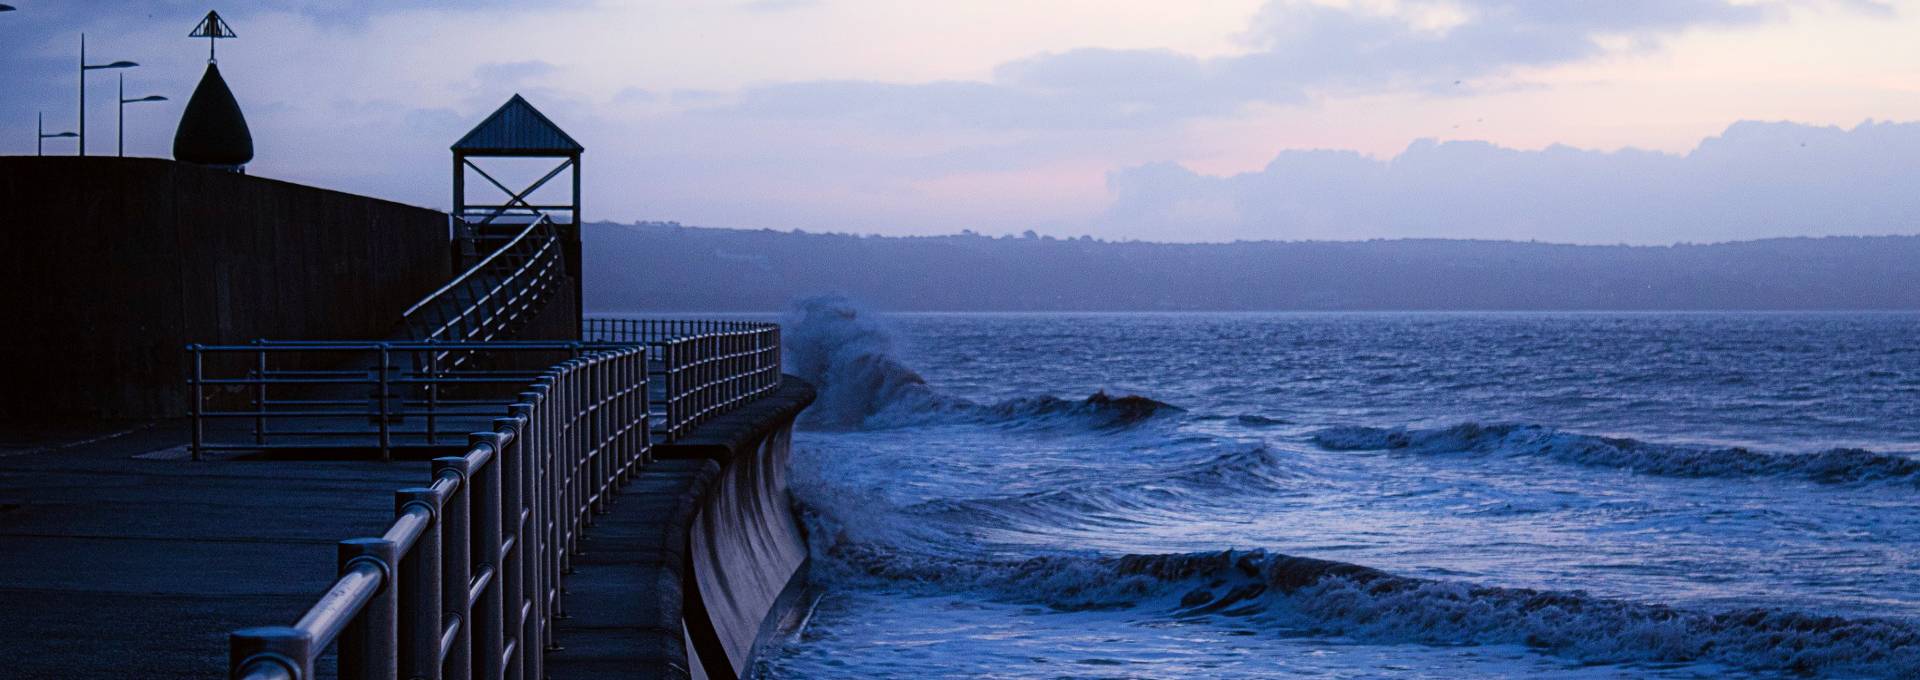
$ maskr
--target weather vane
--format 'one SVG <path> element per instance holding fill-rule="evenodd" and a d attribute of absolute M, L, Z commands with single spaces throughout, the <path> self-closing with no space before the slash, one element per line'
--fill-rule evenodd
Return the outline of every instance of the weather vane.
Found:
<path fill-rule="evenodd" d="M 237 37 L 229 25 L 218 15 L 217 11 L 210 11 L 191 33 L 190 37 L 204 37 L 209 39 L 209 62 L 215 62 L 215 43 L 217 39 Z"/>

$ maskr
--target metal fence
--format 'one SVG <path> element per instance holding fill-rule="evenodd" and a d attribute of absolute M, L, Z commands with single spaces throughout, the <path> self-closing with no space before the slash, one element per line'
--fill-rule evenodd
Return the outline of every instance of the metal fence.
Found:
<path fill-rule="evenodd" d="M 315 660 L 337 640 L 340 678 L 542 678 L 542 652 L 553 643 L 553 620 L 566 610 L 561 582 L 580 534 L 612 493 L 649 459 L 646 354 L 639 346 L 586 353 L 541 373 L 487 432 L 471 434 L 465 455 L 434 459 L 429 485 L 396 491 L 394 523 L 380 536 L 339 543 L 339 577 L 325 595 L 291 626 L 243 629 L 230 636 L 230 678 L 304 680 L 315 677 Z"/>
<path fill-rule="evenodd" d="M 402 333 L 411 340 L 447 342 L 491 341 L 510 337 L 533 318 L 567 275 L 559 232 L 546 215 L 535 215 L 488 255 L 446 285 L 426 296 L 403 313 Z"/>
<path fill-rule="evenodd" d="M 771 323 L 589 319 L 583 342 L 272 342 L 190 346 L 194 451 L 311 446 L 321 439 L 338 439 L 341 447 L 378 443 L 382 450 L 433 442 L 447 430 L 480 421 L 484 431 L 467 435 L 465 454 L 434 459 L 428 485 L 395 492 L 395 520 L 380 536 L 340 542 L 337 581 L 293 626 L 243 629 L 230 635 L 230 678 L 250 680 L 314 678 L 316 660 L 337 643 L 340 678 L 542 678 L 543 652 L 553 644 L 553 620 L 566 612 L 562 580 L 580 536 L 611 495 L 650 459 L 653 444 L 672 441 L 729 410 L 780 388 L 780 329 Z M 208 442 L 205 424 L 225 419 L 253 421 L 240 442 Z M 500 365 L 529 360 L 556 353 L 552 367 L 528 371 Z M 355 425 L 314 425 L 335 420 Z"/>
<path fill-rule="evenodd" d="M 654 421 L 656 438 L 666 441 L 674 440 L 739 405 L 768 394 L 779 387 L 782 369 L 779 325 L 759 322 L 696 320 L 656 320 L 604 317 L 583 319 L 583 337 L 591 341 L 643 344 L 649 348 L 649 370 L 657 416 Z"/>
<path fill-rule="evenodd" d="M 198 461 L 207 451 L 340 448 L 376 445 L 383 459 L 390 459 L 395 448 L 457 442 L 495 416 L 517 397 L 517 392 L 559 362 L 593 352 L 635 347 L 632 343 L 513 341 L 447 343 L 425 342 L 261 341 L 243 345 L 190 345 L 189 401 L 192 457 Z M 209 433 L 209 425 L 236 424 L 240 426 Z"/>

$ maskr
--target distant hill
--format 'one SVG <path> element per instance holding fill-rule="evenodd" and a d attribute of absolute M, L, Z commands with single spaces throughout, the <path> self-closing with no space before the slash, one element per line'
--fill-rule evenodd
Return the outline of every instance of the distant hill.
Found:
<path fill-rule="evenodd" d="M 883 237 L 684 227 L 673 223 L 594 223 L 584 229 L 587 306 L 594 311 L 766 311 L 784 309 L 796 297 L 837 291 L 880 309 L 900 311 L 1418 310 L 1811 310 L 1920 309 L 1920 236 L 1791 238 L 1703 245 L 1648 246 L 1580 246 L 1508 241 L 1404 240 L 1172 244 L 975 236 Z"/>

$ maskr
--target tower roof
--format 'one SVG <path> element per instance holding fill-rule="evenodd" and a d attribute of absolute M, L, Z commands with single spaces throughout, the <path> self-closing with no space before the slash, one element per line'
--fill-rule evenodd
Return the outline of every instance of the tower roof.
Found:
<path fill-rule="evenodd" d="M 240 107 L 220 73 L 217 64 L 209 63 L 206 71 L 187 104 L 176 132 L 173 150 L 175 158 L 180 161 L 212 165 L 242 166 L 253 158 L 254 152 L 250 131 Z"/>
<path fill-rule="evenodd" d="M 532 155 L 571 155 L 585 151 L 583 147 L 519 95 L 515 95 L 451 147 L 454 151 L 472 154 Z"/>

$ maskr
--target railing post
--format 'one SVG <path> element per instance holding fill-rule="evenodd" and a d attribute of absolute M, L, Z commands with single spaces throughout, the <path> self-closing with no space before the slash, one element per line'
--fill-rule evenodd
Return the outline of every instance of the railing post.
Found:
<path fill-rule="evenodd" d="M 636 370 L 634 358 L 638 350 L 629 349 L 621 352 L 615 360 L 619 370 L 618 400 L 619 406 L 616 426 L 621 433 L 623 456 L 621 477 L 623 485 L 632 480 L 637 473 L 639 466 L 643 464 L 646 451 L 644 433 L 635 425 L 642 420 L 639 410 L 642 400 L 638 393 L 644 384 L 644 370 Z"/>
<path fill-rule="evenodd" d="M 490 449 L 489 459 L 473 472 L 472 503 L 474 542 L 472 547 L 475 574 L 488 574 L 487 581 L 474 605 L 472 614 L 474 625 L 474 672 L 483 678 L 501 678 L 504 632 L 501 550 L 502 546 L 502 461 L 511 435 L 488 432 L 469 435 L 469 449 L 485 446 Z"/>
<path fill-rule="evenodd" d="M 590 482 L 591 514 L 602 515 L 610 512 L 607 495 L 608 484 L 611 476 L 613 450 L 608 446 L 607 405 L 608 384 L 607 363 L 601 355 L 591 359 L 587 367 L 588 385 L 587 402 L 590 406 L 588 451 L 592 454 Z"/>
<path fill-rule="evenodd" d="M 654 459 L 652 449 L 653 444 L 651 416 L 652 410 L 651 396 L 653 376 L 650 371 L 652 348 L 642 344 L 636 351 L 637 369 L 641 383 L 639 387 L 639 426 L 641 440 L 646 447 L 645 462 L 650 464 Z"/>
<path fill-rule="evenodd" d="M 470 490 L 471 466 L 465 456 L 452 456 L 433 459 L 433 474 L 435 478 L 457 480 L 454 491 L 442 506 L 442 602 L 447 626 L 456 627 L 448 645 L 443 670 L 446 677 L 460 679 L 472 677 L 471 651 L 473 636 L 469 595 L 473 571 L 471 557 Z"/>
<path fill-rule="evenodd" d="M 501 439 L 505 443 L 495 462 L 499 477 L 501 547 L 498 558 L 499 590 L 502 602 L 501 617 L 502 624 L 504 677 L 510 680 L 521 680 L 526 653 L 523 613 L 525 606 L 523 556 L 527 550 L 527 535 L 522 501 L 524 437 L 524 413 L 516 410 L 531 407 L 523 404 L 509 406 L 509 412 L 517 415 L 493 420 L 493 432 L 507 435 Z"/>
<path fill-rule="evenodd" d="M 654 442 L 652 434 L 652 400 L 654 377 L 651 368 L 654 350 L 651 346 L 641 345 L 636 348 L 636 368 L 640 382 L 639 399 L 639 411 L 640 427 L 642 431 L 641 438 L 648 450 L 644 461 L 650 464 L 654 459 L 652 448 Z"/>
<path fill-rule="evenodd" d="M 267 354 L 263 345 L 256 353 L 256 374 L 257 382 L 255 392 L 255 408 L 256 412 L 254 426 L 255 445 L 261 445 L 265 444 L 265 419 L 267 404 Z M 254 340 L 256 346 L 262 343 L 258 340 Z"/>
<path fill-rule="evenodd" d="M 718 402 L 716 395 L 723 386 L 719 379 L 721 366 L 716 358 L 719 354 L 717 349 L 718 337 L 709 333 L 702 336 L 699 346 L 701 371 L 699 410 L 696 423 L 703 424 L 709 419 L 714 405 Z"/>
<path fill-rule="evenodd" d="M 202 415 L 204 395 L 204 377 L 203 346 L 199 344 L 189 344 L 189 350 L 192 355 L 192 375 L 189 399 L 189 409 L 191 421 L 191 439 L 190 446 L 191 460 L 201 461 L 204 444 L 204 419 Z"/>
<path fill-rule="evenodd" d="M 704 362 L 703 396 L 700 422 L 704 424 L 711 419 L 715 406 L 721 403 L 725 387 L 722 371 L 724 370 L 724 356 L 721 350 L 721 337 L 716 333 L 710 333 L 703 342 Z"/>
<path fill-rule="evenodd" d="M 689 411 L 693 404 L 693 385 L 695 376 L 689 361 L 693 339 L 681 339 L 675 341 L 670 349 L 672 368 L 673 401 L 670 407 L 673 411 L 670 423 L 672 438 L 676 440 L 685 433 L 686 424 L 690 421 Z"/>
<path fill-rule="evenodd" d="M 664 342 L 660 345 L 662 372 L 662 393 L 664 401 L 661 408 L 666 417 L 661 426 L 662 431 L 666 433 L 664 441 L 670 442 L 676 440 L 678 436 L 677 427 L 679 420 L 678 410 L 683 403 L 680 387 L 681 380 L 677 363 L 679 342 Z"/>
<path fill-rule="evenodd" d="M 395 565 L 398 561 L 397 546 L 393 541 L 383 538 L 361 538 L 343 541 L 338 544 L 339 571 L 341 575 L 371 566 L 381 572 L 380 588 L 342 632 L 338 646 L 339 676 L 342 680 L 397 680 L 398 600 L 395 584 Z"/>
<path fill-rule="evenodd" d="M 564 591 L 564 580 L 558 576 L 568 573 L 575 506 L 573 504 L 576 473 L 574 455 L 576 451 L 572 441 L 577 425 L 573 394 L 577 377 L 573 372 L 574 361 L 570 360 L 558 367 L 552 395 L 555 422 L 549 459 L 551 463 L 549 473 L 553 478 L 549 485 L 554 495 L 554 513 L 552 518 L 555 528 L 554 538 L 556 603 L 560 599 L 557 594 Z M 564 617 L 564 605 L 556 604 L 556 616 Z"/>
<path fill-rule="evenodd" d="M 517 434 L 512 456 L 513 472 L 506 488 L 514 494 L 514 499 L 507 503 L 508 517 L 516 535 L 514 553 L 510 559 L 514 567 L 511 589 L 507 590 L 510 626 L 517 643 L 515 661 L 509 670 L 528 680 L 543 680 L 542 669 L 544 642 L 540 624 L 541 611 L 539 579 L 541 545 L 535 487 L 535 457 L 538 447 L 534 420 L 535 406 L 541 397 L 537 391 L 520 392 L 520 402 L 508 407 L 516 422 Z"/>
<path fill-rule="evenodd" d="M 391 365 L 389 345 L 383 342 L 379 344 L 379 378 L 378 383 L 379 441 L 382 460 L 391 462 L 392 458 L 391 449 L 391 431 L 389 396 L 389 384 Z"/>
<path fill-rule="evenodd" d="M 539 537 L 538 564 L 535 570 L 536 584 L 537 621 L 541 640 L 550 652 L 558 649 L 553 637 L 551 622 L 557 613 L 559 595 L 558 582 L 560 571 L 560 530 L 558 506 L 560 476 L 556 457 L 558 428 L 564 420 L 558 408 L 558 390 L 559 370 L 550 370 L 535 382 L 531 389 L 541 396 L 535 406 L 534 431 L 530 438 L 538 447 L 530 459 L 535 468 L 534 478 L 535 508 L 534 526 Z"/>
<path fill-rule="evenodd" d="M 437 444 L 436 419 L 436 413 L 438 404 L 439 382 L 438 366 L 439 352 L 430 346 L 427 352 L 427 405 L 425 418 L 426 438 L 429 445 Z"/>
<path fill-rule="evenodd" d="M 281 674 L 268 674 L 267 677 L 283 677 L 289 680 L 310 680 L 316 676 L 313 661 L 318 652 L 313 647 L 314 641 L 309 633 L 292 627 L 256 627 L 235 631 L 229 635 L 229 680 L 238 680 L 257 673 L 278 670 Z"/>
<path fill-rule="evenodd" d="M 398 575 L 400 628 L 398 644 L 398 668 L 401 676 L 413 680 L 440 680 L 441 676 L 440 644 L 443 632 L 441 506 L 446 499 L 430 487 L 400 489 L 395 496 L 396 515 L 424 512 L 430 517 L 426 527 L 409 552 L 401 556 Z"/>

